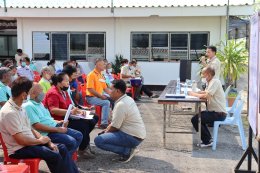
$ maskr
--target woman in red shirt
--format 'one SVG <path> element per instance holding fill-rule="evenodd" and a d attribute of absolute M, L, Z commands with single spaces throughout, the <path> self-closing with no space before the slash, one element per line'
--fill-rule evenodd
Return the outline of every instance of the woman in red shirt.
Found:
<path fill-rule="evenodd" d="M 50 112 L 52 116 L 55 120 L 63 120 L 68 108 L 71 103 L 71 101 L 67 91 L 69 87 L 69 79 L 68 75 L 62 72 L 57 75 L 53 75 L 52 78 L 52 82 L 53 86 L 47 92 L 43 101 L 44 106 L 49 109 Z M 89 141 L 90 143 L 90 138 L 89 133 L 93 130 L 95 126 L 98 121 L 98 116 L 94 115 L 93 119 L 91 120 L 75 119 L 69 119 L 69 123 L 68 127 L 79 131 L 83 134 L 83 139 L 79 147 L 80 153 L 81 153 L 87 157 L 92 158 L 94 157 L 93 152 L 90 148 Z M 83 114 L 83 111 L 77 108 L 73 108 L 71 112 L 74 115 L 79 114 Z"/>

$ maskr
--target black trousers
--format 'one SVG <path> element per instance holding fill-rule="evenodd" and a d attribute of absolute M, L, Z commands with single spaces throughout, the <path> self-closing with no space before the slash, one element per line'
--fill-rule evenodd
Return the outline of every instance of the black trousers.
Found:
<path fill-rule="evenodd" d="M 144 85 L 142 85 L 141 92 L 141 93 L 143 92 L 148 96 L 150 97 L 154 94 Z"/>
<path fill-rule="evenodd" d="M 79 131 L 82 133 L 83 137 L 82 141 L 79 147 L 79 150 L 83 150 L 89 145 L 90 139 L 90 134 L 91 132 L 94 128 L 99 118 L 95 114 L 92 120 L 76 119 L 69 119 L 69 122 L 68 127 Z"/>
<path fill-rule="evenodd" d="M 208 129 L 207 124 L 212 123 L 214 123 L 214 121 L 224 121 L 226 117 L 226 114 L 222 112 L 206 111 L 202 111 L 201 114 L 201 139 L 204 144 L 210 143 L 209 142 L 211 138 L 211 135 Z M 198 133 L 198 114 L 194 116 L 193 116 L 191 120 L 193 126 Z"/>

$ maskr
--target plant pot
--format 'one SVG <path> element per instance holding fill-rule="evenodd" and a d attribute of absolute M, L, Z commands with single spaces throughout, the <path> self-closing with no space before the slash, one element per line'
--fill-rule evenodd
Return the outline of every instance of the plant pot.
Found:
<path fill-rule="evenodd" d="M 236 98 L 237 97 L 228 97 L 228 106 L 231 107 L 232 107 L 233 104 Z"/>

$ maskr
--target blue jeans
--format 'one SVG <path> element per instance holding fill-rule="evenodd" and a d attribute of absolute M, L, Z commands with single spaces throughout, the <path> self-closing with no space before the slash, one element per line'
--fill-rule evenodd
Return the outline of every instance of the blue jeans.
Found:
<path fill-rule="evenodd" d="M 35 158 L 39 158 L 43 159 L 47 163 L 49 170 L 53 173 L 78 173 L 78 170 L 76 165 L 64 144 L 57 144 L 59 151 L 60 152 L 53 151 L 49 148 L 47 146 L 43 145 L 30 146 L 24 147 L 16 151 L 15 152 L 15 153 L 10 155 L 10 158 L 19 159 Z"/>
<path fill-rule="evenodd" d="M 136 138 L 121 131 L 116 131 L 118 132 L 111 132 L 102 134 L 96 137 L 94 141 L 96 146 L 104 150 L 109 151 L 116 153 L 120 155 L 126 156 L 130 154 L 131 150 L 132 149 L 139 145 L 142 141 L 137 139 Z"/>
<path fill-rule="evenodd" d="M 95 97 L 91 97 L 87 96 L 86 98 L 89 104 L 94 105 L 98 105 L 102 107 L 101 122 L 101 124 L 108 124 L 108 120 L 110 109 L 110 101 L 108 100 L 103 100 L 99 98 Z"/>
<path fill-rule="evenodd" d="M 68 127 L 72 129 L 74 129 L 82 133 L 83 137 L 81 144 L 80 142 L 79 150 L 83 150 L 89 145 L 90 139 L 90 134 L 92 130 L 93 130 L 95 126 L 98 121 L 98 116 L 94 115 L 93 117 L 94 118 L 90 120 L 76 119 L 69 119 L 69 122 Z"/>
<path fill-rule="evenodd" d="M 81 143 L 83 138 L 83 137 L 82 133 L 76 130 L 69 128 L 68 128 L 66 133 L 49 133 L 48 135 L 53 143 L 60 143 L 64 144 L 67 148 L 68 152 L 72 155 L 77 149 Z"/>

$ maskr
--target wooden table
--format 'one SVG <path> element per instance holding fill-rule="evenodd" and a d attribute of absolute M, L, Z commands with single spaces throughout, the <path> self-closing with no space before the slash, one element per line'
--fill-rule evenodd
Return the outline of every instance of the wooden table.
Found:
<path fill-rule="evenodd" d="M 206 102 L 206 100 L 205 99 L 195 98 L 166 98 L 165 94 L 175 94 L 176 92 L 176 84 L 177 84 L 176 80 L 173 80 L 169 82 L 169 83 L 161 94 L 158 100 L 158 103 L 163 105 L 163 113 L 164 117 L 163 122 L 163 140 L 164 148 L 166 145 L 166 133 L 184 133 L 182 132 L 167 132 L 166 129 L 166 123 L 167 111 L 168 113 L 167 107 L 169 107 L 169 115 L 171 115 L 171 105 L 175 105 L 182 102 L 193 103 L 195 103 L 195 111 L 194 115 L 197 114 L 198 114 L 198 127 L 199 139 L 201 139 L 201 103 Z M 200 141 L 199 144 L 200 146 Z M 182 114 L 184 114 L 183 112 Z"/>
<path fill-rule="evenodd" d="M 30 169 L 29 171 L 29 166 L 25 164 L 21 165 L 4 165 L 0 164 L 0 172 L 3 173 L 29 173 Z"/>

